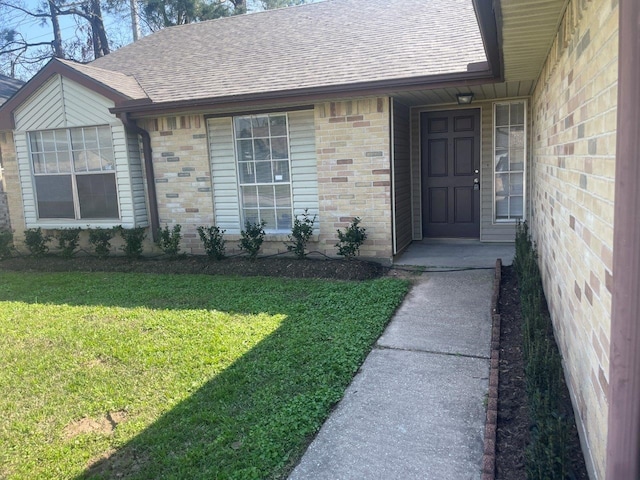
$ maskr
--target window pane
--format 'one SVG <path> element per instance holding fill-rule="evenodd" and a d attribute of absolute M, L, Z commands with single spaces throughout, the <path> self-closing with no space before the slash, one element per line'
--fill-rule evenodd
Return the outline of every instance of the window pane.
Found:
<path fill-rule="evenodd" d="M 113 150 L 112 148 L 108 148 L 102 149 L 101 147 L 100 151 L 100 155 L 102 160 L 102 170 L 114 170 L 115 160 Z"/>
<path fill-rule="evenodd" d="M 286 207 L 291 208 L 291 200 L 290 185 L 274 185 L 275 193 L 275 203 L 277 207 Z"/>
<path fill-rule="evenodd" d="M 510 148 L 524 149 L 524 126 L 518 126 L 516 127 L 511 127 L 510 134 Z"/>
<path fill-rule="evenodd" d="M 508 197 L 496 197 L 496 219 L 508 219 Z"/>
<path fill-rule="evenodd" d="M 268 115 L 258 115 L 258 116 L 252 116 L 253 137 L 269 137 L 269 119 Z"/>
<path fill-rule="evenodd" d="M 30 132 L 29 135 L 31 147 L 31 151 L 34 152 L 42 152 L 42 143 L 41 139 L 40 132 Z"/>
<path fill-rule="evenodd" d="M 274 115 L 270 117 L 270 131 L 272 136 L 278 136 L 282 135 L 283 136 L 287 134 L 286 125 L 286 115 Z"/>
<path fill-rule="evenodd" d="M 275 209 L 265 209 L 260 208 L 260 216 L 262 221 L 266 222 L 265 229 L 272 230 L 278 229 L 277 228 L 275 213 Z"/>
<path fill-rule="evenodd" d="M 508 127 L 504 128 L 496 128 L 496 149 L 508 149 L 509 145 L 509 128 Z"/>
<path fill-rule="evenodd" d="M 515 196 L 510 198 L 510 218 L 523 218 L 523 196 Z"/>
<path fill-rule="evenodd" d="M 235 130 L 236 138 L 251 138 L 252 134 L 251 133 L 251 117 L 236 117 L 234 121 L 235 123 Z"/>
<path fill-rule="evenodd" d="M 290 209 L 277 209 L 276 212 L 277 230 L 290 230 L 292 227 L 292 217 Z"/>
<path fill-rule="evenodd" d="M 496 126 L 503 126 L 509 124 L 509 105 L 496 105 Z"/>
<path fill-rule="evenodd" d="M 84 150 L 85 146 L 84 145 L 83 128 L 74 128 L 69 130 L 70 132 L 72 147 L 73 150 Z"/>
<path fill-rule="evenodd" d="M 505 174 L 496 174 L 496 182 L 495 187 L 496 195 L 507 195 L 509 190 L 509 173 Z"/>
<path fill-rule="evenodd" d="M 32 154 L 32 159 L 34 167 L 34 171 L 36 174 L 41 173 L 46 173 L 44 155 L 42 154 Z"/>
<path fill-rule="evenodd" d="M 255 183 L 255 162 L 239 162 L 240 183 L 244 184 L 245 183 Z"/>
<path fill-rule="evenodd" d="M 265 207 L 272 207 L 275 205 L 274 200 L 274 187 L 270 185 L 268 186 L 258 186 L 258 197 L 259 205 L 261 209 Z"/>
<path fill-rule="evenodd" d="M 245 225 L 247 222 L 252 223 L 258 223 L 259 221 L 259 217 L 258 210 L 256 209 L 246 209 L 245 208 L 244 213 Z M 243 227 L 244 229 L 244 224 Z"/>
<path fill-rule="evenodd" d="M 73 152 L 74 164 L 74 170 L 77 172 L 84 172 L 88 171 L 87 156 L 87 152 L 82 150 Z"/>
<path fill-rule="evenodd" d="M 280 161 L 278 162 L 273 162 L 273 166 L 274 182 L 289 182 L 289 161 Z"/>
<path fill-rule="evenodd" d="M 255 162 L 256 168 L 256 183 L 272 183 L 272 175 L 271 164 L 270 160 L 265 162 Z"/>
<path fill-rule="evenodd" d="M 524 150 L 512 150 L 511 154 L 510 171 L 524 171 Z"/>
<path fill-rule="evenodd" d="M 112 142 L 111 131 L 109 127 L 98 127 L 98 133 L 99 149 L 110 149 L 113 147 Z"/>
<path fill-rule="evenodd" d="M 511 125 L 524 125 L 524 102 L 518 103 L 512 103 L 510 107 L 511 107 Z"/>
<path fill-rule="evenodd" d="M 59 173 L 57 156 L 55 152 L 50 152 L 52 153 L 47 153 L 43 154 L 45 162 L 46 173 Z"/>
<path fill-rule="evenodd" d="M 521 195 L 523 192 L 523 173 L 518 173 L 516 174 L 511 174 L 509 181 L 509 194 Z"/>
<path fill-rule="evenodd" d="M 103 167 L 102 159 L 99 151 L 95 150 L 87 150 L 86 153 L 87 162 L 88 170 L 93 172 L 97 171 L 101 171 Z"/>
<path fill-rule="evenodd" d="M 58 152 L 65 152 L 69 150 L 68 140 L 67 136 L 67 132 L 63 130 L 58 130 L 53 132 L 54 134 L 55 147 Z"/>
<path fill-rule="evenodd" d="M 75 218 L 73 199 L 71 175 L 56 175 L 54 176 L 36 176 L 35 181 L 38 215 L 39 218 Z"/>
<path fill-rule="evenodd" d="M 45 132 L 41 132 L 43 145 L 43 151 L 48 152 L 54 152 L 55 150 L 55 140 L 53 131 L 43 131 Z"/>
<path fill-rule="evenodd" d="M 98 149 L 98 144 L 97 129 L 93 128 L 84 128 L 84 149 Z"/>
<path fill-rule="evenodd" d="M 271 157 L 270 147 L 270 143 L 269 139 L 254 139 L 254 154 L 256 160 L 269 160 Z"/>
<path fill-rule="evenodd" d="M 289 155 L 287 137 L 281 137 L 277 138 L 271 138 L 272 159 L 287 159 Z"/>
<path fill-rule="evenodd" d="M 118 218 L 118 211 L 115 174 L 92 174 L 90 175 L 78 175 L 76 179 L 78 194 L 78 198 L 80 205 L 80 214 L 81 218 Z"/>
<path fill-rule="evenodd" d="M 499 172 L 500 171 L 508 171 L 509 169 L 509 155 L 506 153 L 502 154 L 496 154 L 496 159 L 495 170 Z"/>
<path fill-rule="evenodd" d="M 258 208 L 258 203 L 257 188 L 254 186 L 250 186 L 248 187 L 242 187 L 243 207 L 248 208 Z"/>
<path fill-rule="evenodd" d="M 250 161 L 254 159 L 253 150 L 253 142 L 250 140 L 240 140 L 237 142 L 238 154 L 238 161 Z"/>

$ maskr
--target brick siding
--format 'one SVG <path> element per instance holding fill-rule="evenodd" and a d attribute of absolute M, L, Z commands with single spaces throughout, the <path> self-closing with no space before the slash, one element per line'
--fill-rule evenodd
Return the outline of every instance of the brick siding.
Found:
<path fill-rule="evenodd" d="M 608 391 L 613 231 L 618 51 L 618 9 L 616 0 L 590 2 L 571 0 L 532 98 L 533 123 L 532 202 L 533 212 L 531 223 L 534 239 L 538 245 L 545 289 L 558 341 L 564 358 L 566 374 L 577 411 L 586 458 L 595 478 L 604 478 L 608 407 L 607 396 Z"/>

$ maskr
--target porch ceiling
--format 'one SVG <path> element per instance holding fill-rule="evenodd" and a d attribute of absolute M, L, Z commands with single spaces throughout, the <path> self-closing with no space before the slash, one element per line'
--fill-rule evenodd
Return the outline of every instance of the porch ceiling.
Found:
<path fill-rule="evenodd" d="M 495 0 L 499 5 L 497 22 L 500 33 L 504 70 L 504 81 L 500 83 L 493 83 L 455 87 L 394 92 L 393 96 L 399 101 L 409 106 L 456 103 L 456 93 L 473 91 L 475 101 L 511 97 L 530 96 L 553 42 L 561 19 L 569 0 L 538 0 L 534 1 L 512 0 Z"/>

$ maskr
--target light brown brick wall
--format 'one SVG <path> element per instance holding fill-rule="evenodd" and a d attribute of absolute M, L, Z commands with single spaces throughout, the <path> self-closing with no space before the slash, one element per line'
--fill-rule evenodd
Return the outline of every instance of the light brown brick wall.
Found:
<path fill-rule="evenodd" d="M 361 226 L 367 229 L 368 238 L 361 249 L 361 256 L 388 260 L 392 257 L 389 116 L 389 103 L 387 98 L 369 98 L 360 100 L 320 103 L 315 106 L 315 120 L 318 169 L 319 215 L 320 234 L 309 245 L 309 250 L 319 251 L 330 256 L 336 255 L 337 229 L 345 229 L 356 215 L 362 219 Z M 150 131 L 161 226 L 181 224 L 183 236 L 182 249 L 188 253 L 205 253 L 196 232 L 197 225 L 213 225 L 213 206 L 205 121 L 202 116 L 192 115 L 180 117 L 162 117 L 141 122 L 141 126 Z M 286 253 L 287 234 L 267 236 L 260 254 Z M 227 235 L 227 253 L 237 253 L 239 235 Z"/>
<path fill-rule="evenodd" d="M 588 1 L 571 0 L 557 36 L 532 98 L 533 125 L 532 200 L 533 213 L 531 221 L 533 235 L 539 249 L 544 285 L 574 402 L 577 408 L 585 453 L 595 478 L 604 478 L 608 404 L 607 399 L 608 385 L 611 302 L 617 88 L 618 9 L 616 0 Z"/>
<path fill-rule="evenodd" d="M 141 126 L 149 131 L 151 138 L 156 191 L 158 200 L 159 219 L 161 228 L 167 226 L 171 229 L 176 224 L 180 224 L 182 228 L 181 252 L 199 254 L 205 253 L 195 228 L 201 225 L 208 226 L 213 224 L 213 207 L 206 127 L 203 117 L 199 115 L 188 115 L 174 117 L 162 117 L 141 122 Z"/>
<path fill-rule="evenodd" d="M 385 97 L 347 101 L 322 103 L 315 106 L 316 143 L 318 163 L 318 184 L 321 223 L 320 242 L 327 254 L 335 254 L 336 228 L 345 229 L 356 216 L 362 218 L 361 226 L 367 229 L 368 238 L 361 249 L 361 256 L 390 260 L 392 256 L 390 164 L 390 149 L 389 100 Z"/>
<path fill-rule="evenodd" d="M 6 192 L 6 203 L 10 226 L 14 233 L 14 243 L 17 244 L 21 243 L 24 236 L 25 225 L 23 208 L 22 207 L 22 192 L 18 172 L 18 167 L 16 153 L 13 139 L 13 135 L 9 132 L 0 132 L 0 147 L 2 158 L 2 165 L 4 169 L 0 182 L 2 182 L 2 187 L 0 190 Z"/>

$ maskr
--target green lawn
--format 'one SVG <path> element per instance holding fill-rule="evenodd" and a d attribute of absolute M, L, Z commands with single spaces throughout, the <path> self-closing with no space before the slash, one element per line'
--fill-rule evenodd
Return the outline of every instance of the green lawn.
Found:
<path fill-rule="evenodd" d="M 364 282 L 342 282 L 201 276 L 91 273 L 0 273 L 0 478 L 17 479 L 107 478 L 242 479 L 282 478 L 295 463 L 342 393 L 408 289 L 408 283 L 390 278 Z"/>

